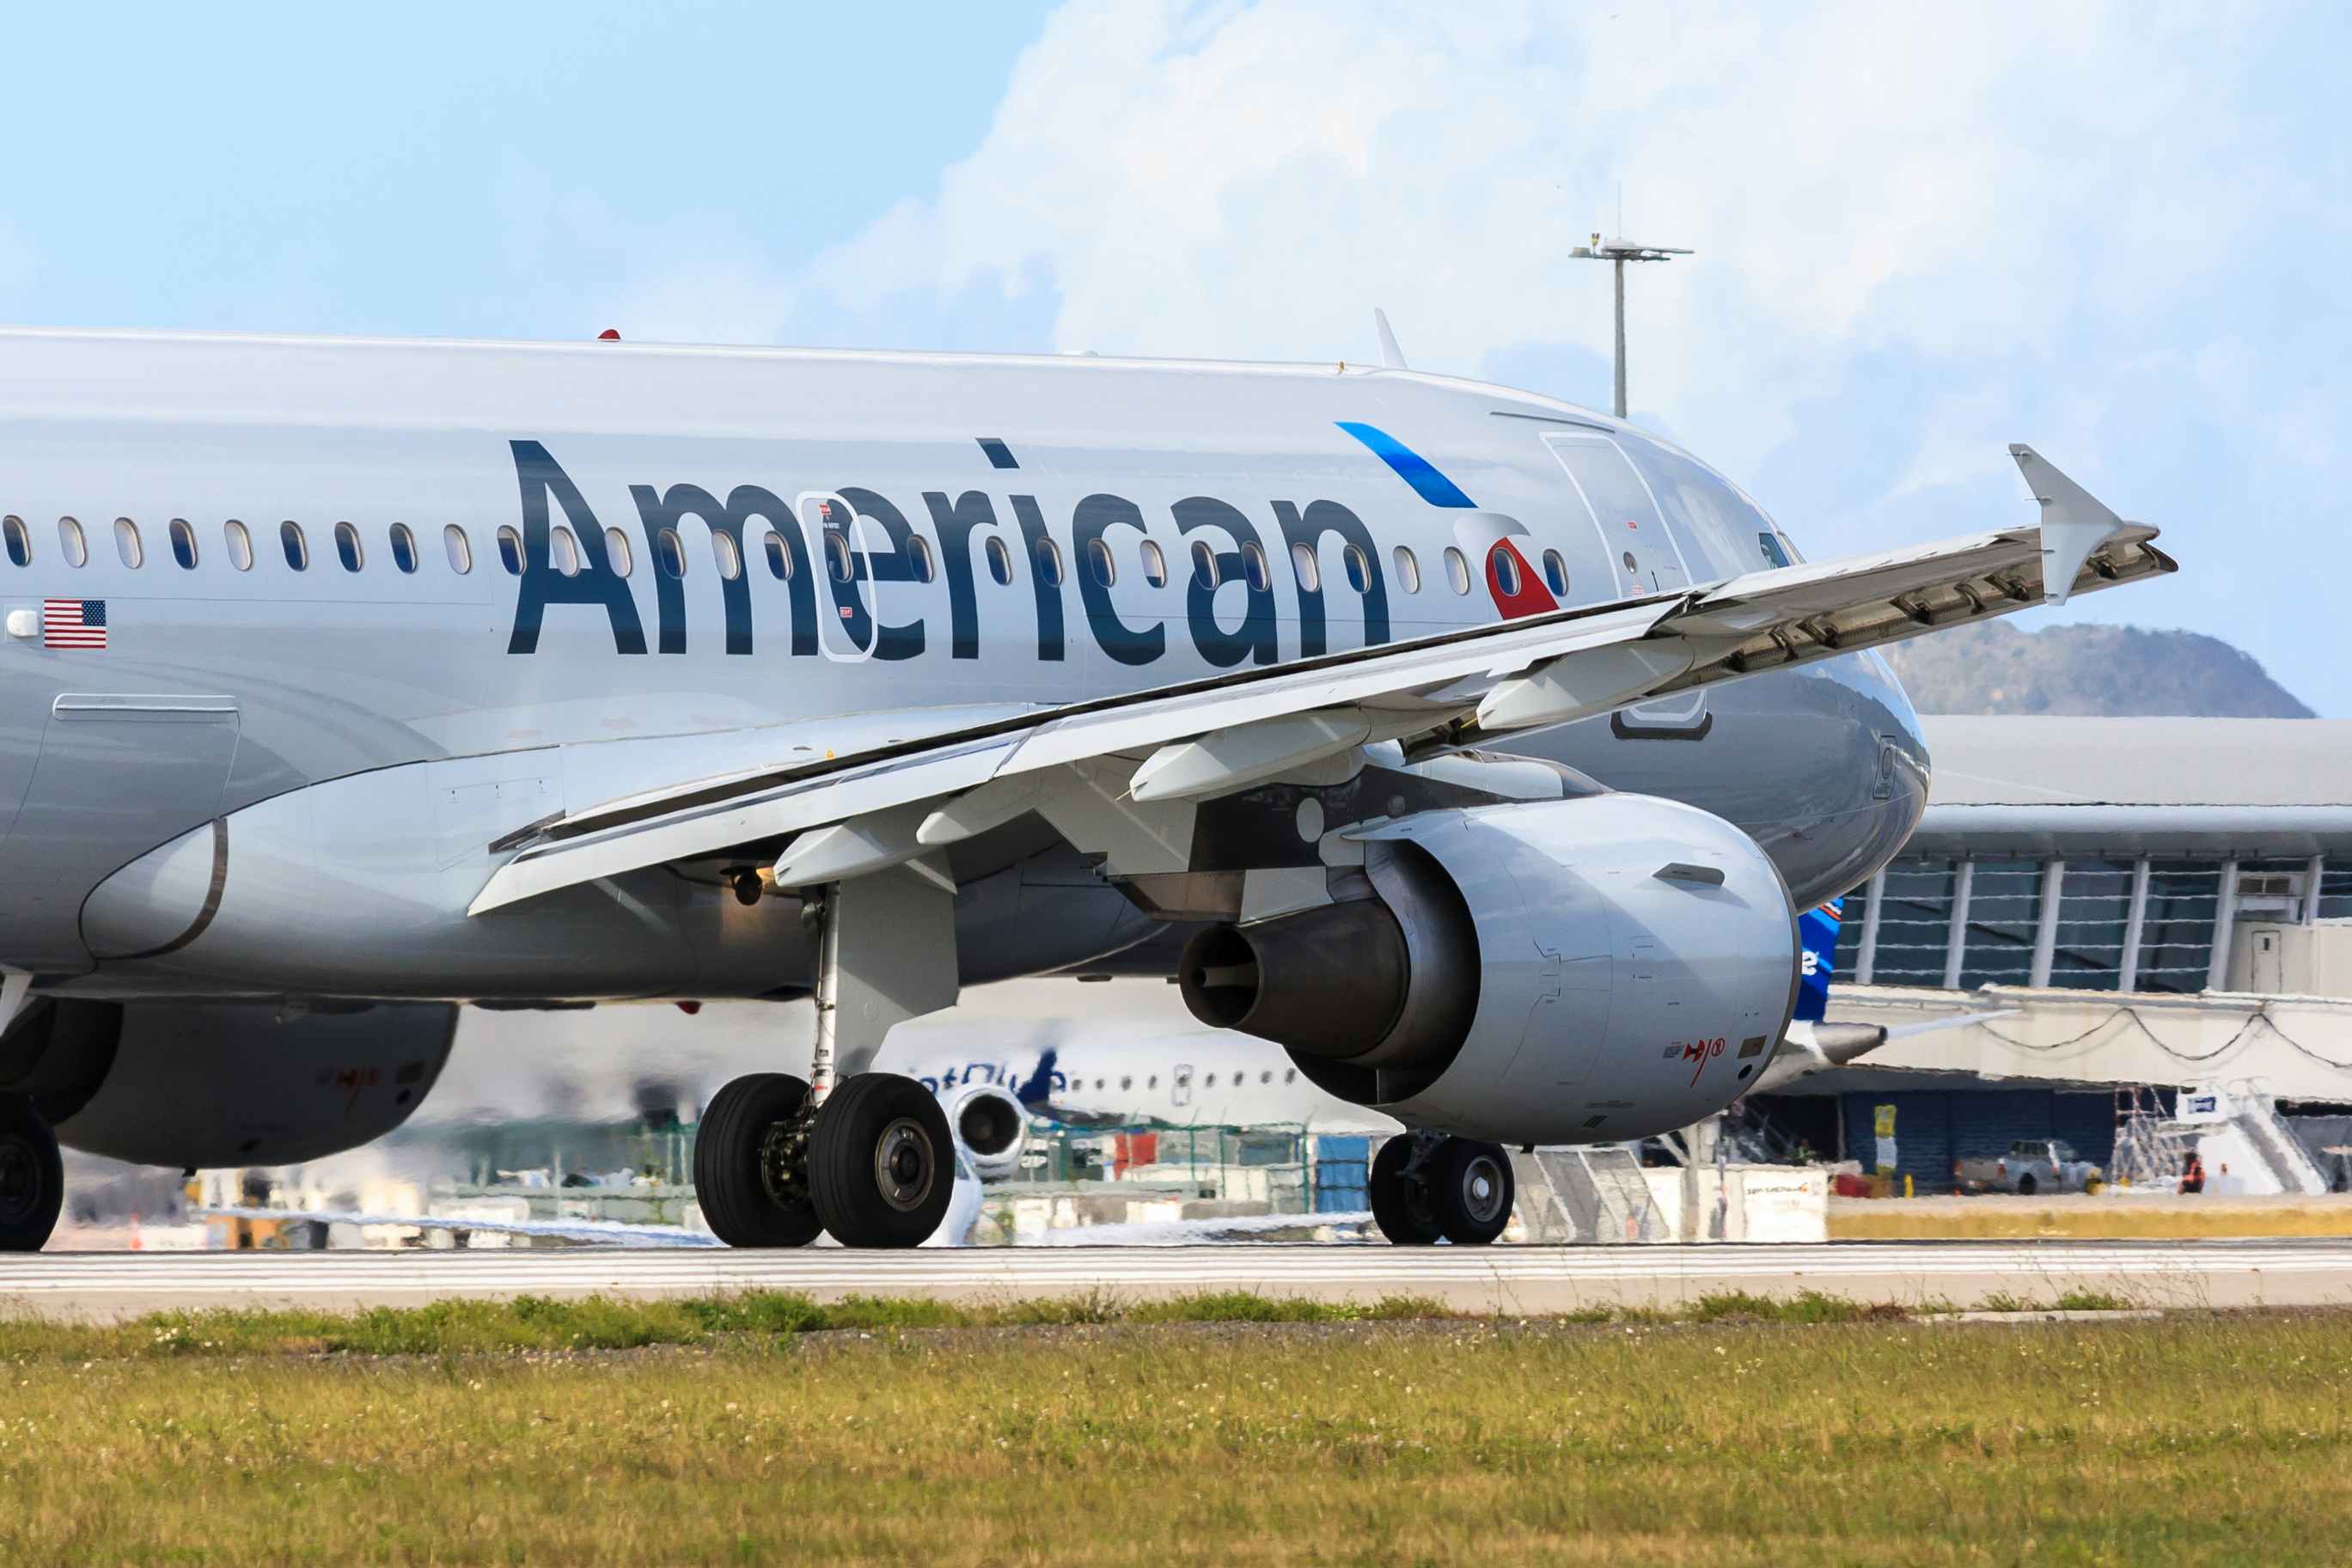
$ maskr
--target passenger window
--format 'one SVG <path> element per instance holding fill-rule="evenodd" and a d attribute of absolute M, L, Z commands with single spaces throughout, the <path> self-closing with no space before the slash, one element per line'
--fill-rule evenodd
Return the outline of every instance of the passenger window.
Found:
<path fill-rule="evenodd" d="M 1219 570 L 1216 551 L 1203 540 L 1192 546 L 1194 581 L 1202 590 L 1213 591 L 1219 585 Z"/>
<path fill-rule="evenodd" d="M 1546 550 L 1543 559 L 1544 572 L 1548 586 L 1557 598 L 1565 599 L 1570 590 L 1570 580 L 1564 560 L 1559 550 Z"/>
<path fill-rule="evenodd" d="M 1399 545 L 1392 551 L 1392 559 L 1400 583 L 1407 593 L 1419 593 L 1421 587 L 1421 577 L 1416 557 L 1410 548 Z"/>
<path fill-rule="evenodd" d="M 604 533 L 608 567 L 617 577 L 627 578 L 633 573 L 633 555 L 627 536 L 616 528 L 608 528 Z"/>
<path fill-rule="evenodd" d="M 581 558 L 576 538 L 568 527 L 558 525 L 550 530 L 550 563 L 559 574 L 567 577 L 576 576 L 581 567 Z"/>
<path fill-rule="evenodd" d="M 1087 552 L 1094 577 L 1101 586 L 1109 587 L 1115 582 L 1115 563 L 1107 542 L 1099 538 L 1088 543 Z"/>
<path fill-rule="evenodd" d="M 0 519 L 0 531 L 5 531 L 6 550 L 9 559 L 19 568 L 28 565 L 32 558 L 28 534 L 20 517 L 11 515 Z"/>
<path fill-rule="evenodd" d="M 225 523 L 224 529 L 226 544 L 233 566 L 239 571 L 250 571 L 255 560 L 253 548 L 248 532 L 241 522 L 232 519 Z"/>
<path fill-rule="evenodd" d="M 338 557 L 345 570 L 357 573 L 363 568 L 363 552 L 358 530 L 352 524 L 343 521 L 337 524 L 333 532 Z"/>
<path fill-rule="evenodd" d="M 282 523 L 280 529 L 281 548 L 289 568 L 297 571 L 306 570 L 309 563 L 307 542 L 299 523 L 289 520 Z"/>
<path fill-rule="evenodd" d="M 772 528 L 764 536 L 763 542 L 765 557 L 772 577 L 780 580 L 788 580 L 793 574 L 792 559 L 782 537 Z"/>
<path fill-rule="evenodd" d="M 825 550 L 830 572 L 835 581 L 845 583 L 851 580 L 854 574 L 854 565 L 851 549 L 845 535 L 838 529 L 826 528 L 825 533 Z"/>
<path fill-rule="evenodd" d="M 523 570 L 522 540 L 519 531 L 510 525 L 503 525 L 498 529 L 496 537 L 499 555 L 501 565 L 509 575 L 520 576 Z"/>
<path fill-rule="evenodd" d="M 740 577 L 742 565 L 740 549 L 734 535 L 723 529 L 713 529 L 711 535 L 714 560 L 722 580 L 732 581 Z"/>
<path fill-rule="evenodd" d="M 120 559 L 126 567 L 136 569 L 143 564 L 143 548 L 136 524 L 127 517 L 117 518 L 113 527 Z"/>
<path fill-rule="evenodd" d="M 88 558 L 87 543 L 82 529 L 76 519 L 67 517 L 60 519 L 58 528 L 61 551 L 71 567 L 79 568 L 85 565 Z"/>
<path fill-rule="evenodd" d="M 1516 598 L 1520 593 L 1522 585 L 1517 559 L 1514 551 L 1505 544 L 1497 543 L 1490 551 L 1490 566 L 1504 598 Z"/>
<path fill-rule="evenodd" d="M 469 574 L 472 564 L 469 541 L 462 527 L 454 524 L 444 527 L 445 552 L 451 569 L 458 575 Z"/>
<path fill-rule="evenodd" d="M 1245 580 L 1251 591 L 1264 593 L 1269 590 L 1270 580 L 1265 558 L 1262 549 L 1255 540 L 1244 544 L 1242 550 Z"/>
<path fill-rule="evenodd" d="M 389 530 L 390 544 L 396 569 L 404 573 L 414 574 L 417 570 L 419 562 L 413 533 L 404 524 L 394 523 Z"/>
<path fill-rule="evenodd" d="M 924 538 L 919 536 L 909 538 L 908 553 L 915 581 L 928 583 L 933 580 L 935 573 L 934 561 L 929 543 Z"/>
<path fill-rule="evenodd" d="M 1360 594 L 1367 594 L 1371 591 L 1368 559 L 1362 549 L 1351 544 L 1347 547 L 1343 553 L 1346 572 L 1350 588 Z"/>
<path fill-rule="evenodd" d="M 1319 591 L 1319 565 L 1315 549 L 1304 541 L 1293 543 L 1290 552 L 1298 586 L 1303 592 L 1313 592 Z"/>
<path fill-rule="evenodd" d="M 1465 559 L 1458 548 L 1448 546 L 1444 553 L 1452 587 L 1457 594 L 1467 594 L 1470 590 L 1470 577 Z"/>
<path fill-rule="evenodd" d="M 1148 539 L 1142 542 L 1139 552 L 1144 576 L 1150 585 L 1156 588 L 1164 586 L 1168 580 L 1167 568 L 1162 551 L 1156 542 Z"/>
<path fill-rule="evenodd" d="M 1037 569 L 1042 579 L 1049 586 L 1059 587 L 1064 580 L 1063 559 L 1057 545 L 1052 538 L 1041 538 L 1036 544 Z"/>
<path fill-rule="evenodd" d="M 1013 576 L 1009 549 L 1002 538 L 991 537 L 987 541 L 985 552 L 991 576 L 1000 585 L 1009 585 Z"/>
<path fill-rule="evenodd" d="M 665 527 L 656 533 L 655 543 L 657 564 L 663 574 L 675 579 L 685 576 L 686 564 L 681 542 L 675 528 Z"/>
<path fill-rule="evenodd" d="M 184 570 L 192 570 L 198 564 L 197 542 L 192 527 L 184 519 L 174 518 L 170 521 L 167 531 L 173 556 L 177 564 Z"/>

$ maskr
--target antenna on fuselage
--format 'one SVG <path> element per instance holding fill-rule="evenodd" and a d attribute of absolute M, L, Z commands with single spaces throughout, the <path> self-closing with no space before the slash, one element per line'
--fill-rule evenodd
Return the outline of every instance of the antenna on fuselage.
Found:
<path fill-rule="evenodd" d="M 1403 355 L 1384 312 L 1381 308 L 1374 307 L 1373 315 L 1382 368 L 1402 370 L 1408 368 Z"/>

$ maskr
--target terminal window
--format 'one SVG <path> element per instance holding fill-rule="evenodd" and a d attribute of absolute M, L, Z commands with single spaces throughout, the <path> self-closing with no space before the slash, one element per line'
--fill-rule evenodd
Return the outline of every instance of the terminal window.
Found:
<path fill-rule="evenodd" d="M 2214 923 L 2219 901 L 2221 867 L 2216 862 L 2159 861 L 2150 862 L 2148 890 L 2137 976 L 2139 990 L 2195 993 L 2204 988 L 2209 976 Z"/>
<path fill-rule="evenodd" d="M 2023 985 L 2029 982 L 2039 920 L 2042 868 L 2038 860 L 1980 860 L 1975 864 L 1966 925 L 1960 985 L 1969 990 L 1984 985 Z"/>
<path fill-rule="evenodd" d="M 2127 933 L 2135 865 L 2129 861 L 2069 860 L 2063 875 L 2050 983 L 2054 987 L 2111 990 L 2119 988 L 2125 939 Z"/>
<path fill-rule="evenodd" d="M 1885 870 L 1873 977 L 1874 984 L 1937 987 L 1943 984 L 1955 875 L 1952 862 L 1903 859 L 1891 862 Z M 1844 921 L 1854 922 L 1859 912 L 1850 904 Z"/>

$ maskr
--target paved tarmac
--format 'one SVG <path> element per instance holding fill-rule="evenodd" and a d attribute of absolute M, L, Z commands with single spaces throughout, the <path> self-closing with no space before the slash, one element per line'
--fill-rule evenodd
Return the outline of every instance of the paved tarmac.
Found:
<path fill-rule="evenodd" d="M 922 1294 L 971 1301 L 1102 1292 L 1130 1300 L 1230 1289 L 1362 1302 L 1391 1295 L 1425 1295 L 1462 1311 L 1542 1313 L 1601 1303 L 1669 1306 L 1724 1290 L 1787 1295 L 1810 1289 L 1864 1301 L 1974 1306 L 1994 1293 L 2045 1302 L 2072 1289 L 2112 1291 L 2144 1306 L 2352 1305 L 2352 1239 L 2284 1240 L 1933 1242 L 1468 1249 L 1335 1245 L 950 1249 L 863 1254 L 826 1247 L 779 1252 L 660 1251 L 597 1248 L 403 1252 L 49 1254 L 0 1258 L 0 1312 L 100 1320 L 173 1308 L 292 1305 L 329 1309 L 420 1305 L 438 1299 L 605 1294 L 645 1298 L 761 1289 L 800 1291 L 823 1301 L 856 1293 Z"/>

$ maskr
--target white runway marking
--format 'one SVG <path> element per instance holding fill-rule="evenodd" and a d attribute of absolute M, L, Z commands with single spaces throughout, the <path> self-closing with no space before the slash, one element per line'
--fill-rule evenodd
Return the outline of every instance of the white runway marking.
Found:
<path fill-rule="evenodd" d="M 1543 1312 L 1600 1302 L 1667 1304 L 1731 1289 L 1785 1294 L 1809 1289 L 1868 1301 L 1974 1303 L 1995 1292 L 2045 1301 L 2070 1289 L 2108 1290 L 2146 1306 L 2352 1305 L 2352 1239 L 2276 1241 L 1899 1243 L 1594 1248 L 1401 1249 L 1379 1245 L 1007 1249 L 856 1253 L 830 1248 L 779 1252 L 582 1249 L 375 1253 L 57 1254 L 0 1259 L 0 1305 L 12 1312 L 104 1318 L 177 1307 L 414 1305 L 443 1298 L 604 1294 L 646 1297 L 758 1290 L 801 1291 L 823 1300 L 856 1293 L 922 1293 L 972 1301 L 1102 1292 L 1130 1298 L 1231 1290 L 1366 1301 L 1388 1295 L 1428 1296 L 1462 1310 Z"/>

